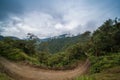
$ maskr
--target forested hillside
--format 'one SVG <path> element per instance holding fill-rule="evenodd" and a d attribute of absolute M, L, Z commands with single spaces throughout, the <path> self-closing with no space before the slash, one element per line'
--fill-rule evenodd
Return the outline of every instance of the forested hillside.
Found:
<path fill-rule="evenodd" d="M 83 33 L 75 36 L 67 36 L 67 34 L 61 35 L 57 37 L 50 38 L 46 41 L 41 42 L 41 44 L 39 46 L 39 50 L 41 51 L 45 51 L 46 53 L 46 51 L 53 54 L 59 52 L 63 51 L 68 48 L 68 47 L 78 43 L 79 44 L 80 43 L 82 45 L 86 43 L 86 42 L 90 40 L 91 34 L 91 32 L 89 31 L 87 31 Z"/>
<path fill-rule="evenodd" d="M 23 40 L 11 37 L 4 37 L 0 36 L 0 56 L 7 58 L 7 59 L 15 62 L 19 62 L 26 63 L 30 65 L 35 66 L 46 69 L 62 70 L 73 69 L 76 67 L 77 67 L 78 63 L 83 62 L 88 58 L 91 62 L 91 68 L 90 66 L 89 76 L 85 76 L 84 79 L 80 77 L 75 79 L 78 80 L 94 80 L 94 79 L 98 80 L 98 75 L 100 75 L 107 72 L 107 68 L 109 73 L 111 71 L 115 71 L 115 74 L 119 73 L 120 75 L 120 72 L 116 70 L 116 66 L 118 70 L 120 66 L 120 23 L 119 19 L 116 18 L 115 20 L 110 19 L 106 21 L 96 30 L 92 33 L 89 31 L 87 31 L 83 33 L 76 36 L 68 37 L 53 38 L 45 41 L 38 43 L 38 38 L 33 36 L 34 35 L 29 34 L 27 39 Z M 106 80 L 119 80 L 117 75 L 117 77 L 113 79 L 109 79 L 109 78 Z M 114 77 L 114 75 L 111 76 Z M 110 67 L 110 71 L 109 69 Z M 92 75 L 92 79 L 91 77 Z"/>
<path fill-rule="evenodd" d="M 91 66 L 90 68 L 89 75 L 76 78 L 76 80 L 118 80 L 120 79 L 119 75 L 120 75 L 120 46 L 120 23 L 118 19 L 116 18 L 117 19 L 113 20 L 110 19 L 105 22 L 104 23 L 103 25 L 99 27 L 96 31 L 94 31 L 90 41 L 89 44 L 90 45 L 92 46 L 87 49 L 89 54 L 89 58 L 91 62 Z"/>

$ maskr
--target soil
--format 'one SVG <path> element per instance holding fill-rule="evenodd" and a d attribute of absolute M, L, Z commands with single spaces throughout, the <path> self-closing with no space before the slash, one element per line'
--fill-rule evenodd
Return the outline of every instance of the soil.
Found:
<path fill-rule="evenodd" d="M 10 62 L 10 61 L 2 57 L 0 57 L 0 63 L 3 67 L 4 72 L 5 72 L 10 76 L 14 78 L 16 80 L 69 80 L 73 79 L 73 78 L 81 75 L 87 72 L 89 68 L 90 64 L 90 61 L 87 59 L 84 64 L 80 65 L 74 69 L 72 70 L 64 70 L 66 71 L 62 70 L 58 71 L 59 70 L 55 71 L 57 70 L 47 70 L 33 67 L 25 65 L 22 65 L 14 62 Z"/>

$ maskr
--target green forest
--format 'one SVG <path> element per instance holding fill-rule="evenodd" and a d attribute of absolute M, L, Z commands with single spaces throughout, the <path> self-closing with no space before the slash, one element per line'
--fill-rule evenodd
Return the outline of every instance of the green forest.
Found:
<path fill-rule="evenodd" d="M 74 36 L 68 37 L 70 36 L 60 35 L 63 37 L 53 38 L 49 38 L 46 40 L 39 39 L 38 37 L 33 34 L 28 34 L 26 39 L 21 39 L 13 37 L 6 37 L 1 35 L 0 38 L 0 56 L 5 58 L 11 61 L 16 62 L 25 63 L 25 64 L 40 68 L 46 69 L 59 70 L 70 70 L 76 68 L 79 63 L 81 62 L 85 62 L 86 59 L 89 59 L 90 63 L 91 63 L 90 66 L 89 70 L 86 75 L 80 76 L 73 79 L 74 80 L 119 80 L 120 78 L 120 32 L 120 22 L 118 18 L 114 19 L 115 20 L 110 19 L 106 20 L 100 27 L 93 32 L 87 31 L 81 34 Z M 0 68 L 0 80 L 12 80 L 12 78 L 8 77 Z"/>

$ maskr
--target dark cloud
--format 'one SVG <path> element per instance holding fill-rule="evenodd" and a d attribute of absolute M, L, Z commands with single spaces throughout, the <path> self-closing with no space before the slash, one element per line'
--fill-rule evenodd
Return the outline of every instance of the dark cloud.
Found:
<path fill-rule="evenodd" d="M 21 13 L 23 8 L 22 7 L 22 6 L 19 0 L 0 0 L 0 21 L 6 19 L 7 18 L 9 14 L 20 14 Z"/>

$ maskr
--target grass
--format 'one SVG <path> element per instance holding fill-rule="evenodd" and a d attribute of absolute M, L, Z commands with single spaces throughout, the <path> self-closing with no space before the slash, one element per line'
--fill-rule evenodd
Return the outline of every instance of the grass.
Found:
<path fill-rule="evenodd" d="M 81 76 L 74 79 L 76 80 L 95 80 L 95 77 L 93 76 L 85 75 L 83 76 Z"/>
<path fill-rule="evenodd" d="M 91 60 L 91 65 L 90 72 L 93 73 L 100 73 L 100 72 L 110 68 L 115 67 L 120 65 L 120 53 L 114 53 L 109 55 L 97 57 L 93 56 L 95 57 L 91 57 L 90 62 Z"/>
<path fill-rule="evenodd" d="M 94 74 L 94 75 L 96 79 L 97 80 L 120 80 L 120 66 L 119 66 L 117 67 L 116 67 L 108 69 L 107 70 L 100 73 Z"/>
<path fill-rule="evenodd" d="M 1 73 L 0 71 L 0 80 L 13 80 L 13 79 L 9 77 L 9 76 L 4 73 Z"/>
<path fill-rule="evenodd" d="M 120 66 L 118 66 L 116 67 L 110 68 L 106 70 L 99 73 L 97 73 L 90 75 L 81 76 L 74 79 L 75 80 L 120 80 Z"/>
<path fill-rule="evenodd" d="M 120 53 L 113 53 L 108 55 L 97 57 L 94 56 L 90 57 L 91 65 L 90 71 L 89 75 L 84 75 L 76 78 L 73 80 L 120 80 Z"/>

